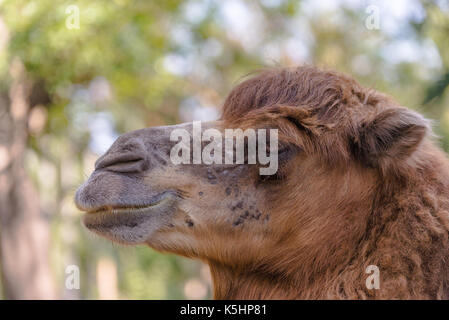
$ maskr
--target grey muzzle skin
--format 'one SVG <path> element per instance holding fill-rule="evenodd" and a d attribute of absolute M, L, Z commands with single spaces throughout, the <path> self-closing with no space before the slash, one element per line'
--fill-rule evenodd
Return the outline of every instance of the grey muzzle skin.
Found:
<path fill-rule="evenodd" d="M 79 209 L 88 212 L 95 211 L 104 207 L 139 207 L 148 205 L 154 201 L 154 197 L 167 190 L 157 190 L 143 182 L 153 169 L 162 168 L 170 164 L 170 149 L 173 144 L 169 139 L 171 129 L 179 126 L 167 126 L 165 127 L 146 128 L 124 134 L 117 139 L 105 154 L 96 161 L 94 171 L 86 182 L 76 191 L 75 202 Z"/>
<path fill-rule="evenodd" d="M 170 159 L 170 150 L 177 142 L 169 140 L 172 130 L 182 128 L 190 132 L 193 124 L 189 123 L 172 126 L 146 128 L 124 134 L 117 139 L 105 154 L 98 159 L 95 164 L 95 170 L 84 184 L 80 186 L 75 195 L 75 202 L 78 208 L 87 213 L 83 219 L 84 225 L 89 229 L 94 232 L 118 242 L 131 244 L 142 243 L 153 233 L 169 224 L 170 220 L 183 196 L 179 190 L 176 181 L 167 186 L 154 181 L 154 176 L 163 177 L 169 172 L 177 171 L 185 172 L 192 171 L 192 175 L 200 172 L 206 174 L 206 170 L 199 170 L 198 166 L 189 165 L 175 166 Z M 204 129 L 213 126 L 214 122 L 204 125 Z"/>

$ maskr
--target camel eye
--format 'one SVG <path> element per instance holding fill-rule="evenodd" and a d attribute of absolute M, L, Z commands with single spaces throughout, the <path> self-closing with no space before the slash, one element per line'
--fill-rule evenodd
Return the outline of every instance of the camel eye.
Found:
<path fill-rule="evenodd" d="M 283 148 L 278 150 L 278 154 L 279 156 L 282 155 L 286 155 L 289 150 L 288 148 Z"/>
<path fill-rule="evenodd" d="M 280 166 L 286 163 L 291 158 L 298 153 L 303 150 L 299 147 L 297 146 L 287 145 L 285 146 L 280 146 L 278 152 L 278 158 L 279 164 Z"/>
<path fill-rule="evenodd" d="M 260 175 L 259 180 L 263 182 L 278 182 L 285 179 L 288 175 L 287 171 L 289 170 L 288 167 L 289 160 L 297 154 L 302 150 L 299 146 L 285 145 L 280 145 L 278 151 L 278 169 L 276 173 L 272 175 Z"/>

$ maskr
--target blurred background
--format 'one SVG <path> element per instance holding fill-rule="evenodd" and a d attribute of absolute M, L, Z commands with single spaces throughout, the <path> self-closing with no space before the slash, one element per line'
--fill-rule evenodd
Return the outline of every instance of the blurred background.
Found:
<path fill-rule="evenodd" d="M 449 5 L 446 1 L 395 0 L 373 1 L 340 0 L 336 1 L 246 0 L 166 0 L 162 1 L 92 0 L 55 1 L 51 0 L 0 0 L 0 299 L 36 298 L 85 299 L 200 299 L 212 297 L 208 269 L 198 262 L 159 253 L 146 247 L 121 247 L 88 233 L 81 225 L 79 212 L 73 204 L 74 191 L 92 172 L 94 162 L 121 133 L 139 128 L 196 120 L 210 120 L 220 117 L 220 106 L 229 90 L 251 71 L 272 66 L 293 66 L 307 63 L 348 73 L 363 84 L 394 96 L 401 104 L 416 109 L 435 121 L 435 129 L 444 148 L 449 151 Z"/>

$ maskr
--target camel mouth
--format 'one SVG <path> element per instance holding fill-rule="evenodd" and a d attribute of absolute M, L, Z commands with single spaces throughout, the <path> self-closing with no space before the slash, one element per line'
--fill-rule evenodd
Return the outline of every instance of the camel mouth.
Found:
<path fill-rule="evenodd" d="M 100 235 L 122 242 L 130 242 L 122 237 L 117 237 L 117 233 L 127 233 L 131 230 L 139 235 L 138 239 L 143 240 L 147 234 L 146 229 L 151 229 L 158 226 L 162 222 L 174 211 L 178 197 L 174 192 L 166 191 L 152 197 L 145 204 L 110 205 L 106 205 L 87 211 L 83 218 L 83 223 L 86 228 Z"/>
<path fill-rule="evenodd" d="M 86 215 L 105 214 L 110 214 L 131 213 L 136 213 L 140 212 L 143 213 L 147 212 L 150 208 L 156 207 L 163 202 L 168 198 L 174 194 L 168 191 L 166 191 L 150 198 L 149 200 L 142 204 L 125 204 L 109 205 L 105 205 L 92 209 L 86 211 Z"/>

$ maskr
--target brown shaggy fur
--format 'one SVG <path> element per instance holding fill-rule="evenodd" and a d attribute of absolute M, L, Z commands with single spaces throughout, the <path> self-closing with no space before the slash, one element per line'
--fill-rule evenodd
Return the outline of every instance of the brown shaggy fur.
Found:
<path fill-rule="evenodd" d="M 218 298 L 260 297 L 271 298 L 327 298 L 350 299 L 360 298 L 403 299 L 423 298 L 434 299 L 449 298 L 449 240 L 449 166 L 445 154 L 433 144 L 427 122 L 417 114 L 400 106 L 390 98 L 372 90 L 364 88 L 347 76 L 310 67 L 265 71 L 241 83 L 229 95 L 224 105 L 223 119 L 226 127 L 256 127 L 267 126 L 280 128 L 280 143 L 297 145 L 306 155 L 314 155 L 320 160 L 287 165 L 296 168 L 288 171 L 289 179 L 277 187 L 270 197 L 273 211 L 281 212 L 279 220 L 273 223 L 283 230 L 278 251 L 267 254 L 263 268 L 269 275 L 281 271 L 292 287 L 274 291 L 270 280 L 239 280 L 237 276 L 218 271 L 219 267 L 211 263 Z M 370 264 L 380 268 L 381 290 L 367 290 L 364 279 L 369 276 L 362 272 Z M 298 239 L 295 230 L 302 230 Z M 308 193 L 297 192 L 301 188 Z"/>
<path fill-rule="evenodd" d="M 146 244 L 158 250 L 200 259 L 209 264 L 214 284 L 214 298 L 223 299 L 449 299 L 449 163 L 444 153 L 435 144 L 427 120 L 417 113 L 401 106 L 385 95 L 363 87 L 347 76 L 306 66 L 297 68 L 264 71 L 239 84 L 226 99 L 221 121 L 203 124 L 203 128 L 277 128 L 279 132 L 279 169 L 274 176 L 260 176 L 257 165 L 191 164 L 175 165 L 170 159 L 170 151 L 175 143 L 169 137 L 174 128 L 192 129 L 192 124 L 142 129 L 122 135 L 98 161 L 88 181 L 79 188 L 75 199 L 79 208 L 87 212 L 83 222 L 87 228 L 116 242 L 131 244 Z M 371 265 L 377 266 L 380 272 L 380 289 L 368 289 L 366 268 Z"/>

